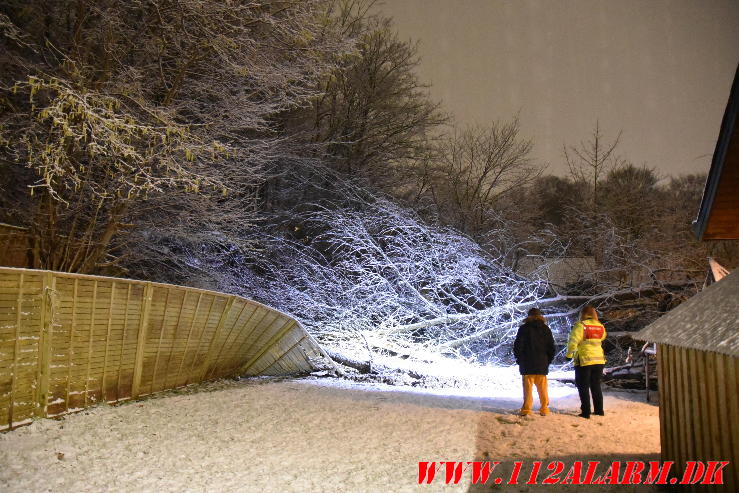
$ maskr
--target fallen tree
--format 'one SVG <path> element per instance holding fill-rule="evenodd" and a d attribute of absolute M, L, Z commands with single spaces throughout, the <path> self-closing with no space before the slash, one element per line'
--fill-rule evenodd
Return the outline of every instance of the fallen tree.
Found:
<path fill-rule="evenodd" d="M 579 291 L 556 290 L 547 281 L 524 278 L 506 266 L 507 253 L 484 247 L 456 230 L 424 221 L 415 213 L 362 186 L 352 183 L 314 161 L 293 161 L 281 176 L 282 194 L 312 198 L 301 202 L 290 197 L 285 203 L 299 204 L 266 219 L 266 226 L 252 232 L 251 238 L 260 249 L 246 253 L 228 244 L 178 245 L 177 249 L 182 268 L 205 275 L 219 289 L 246 295 L 295 315 L 315 337 L 349 366 L 361 371 L 371 371 L 372 355 L 387 355 L 403 359 L 422 361 L 428 354 L 446 355 L 482 363 L 511 364 L 510 348 L 517 329 L 532 306 L 543 309 L 557 341 L 563 343 L 583 304 L 596 304 L 603 313 L 624 302 L 638 304 L 671 290 L 688 288 L 690 283 L 665 284 L 656 282 L 628 288 L 608 287 Z"/>

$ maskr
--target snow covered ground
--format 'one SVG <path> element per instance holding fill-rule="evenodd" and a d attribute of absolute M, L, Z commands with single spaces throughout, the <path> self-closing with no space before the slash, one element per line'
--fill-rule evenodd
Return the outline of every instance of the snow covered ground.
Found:
<path fill-rule="evenodd" d="M 205 384 L 114 407 L 101 406 L 58 420 L 40 420 L 29 426 L 0 435 L 0 491 L 7 492 L 236 492 L 318 492 L 491 491 L 489 487 L 470 486 L 467 475 L 460 485 L 443 485 L 443 474 L 430 485 L 417 485 L 418 462 L 448 460 L 502 460 L 505 472 L 515 460 L 659 460 L 658 407 L 642 402 L 644 396 L 616 392 L 606 395 L 606 416 L 585 420 L 575 417 L 579 403 L 573 387 L 550 382 L 553 415 L 522 418 L 514 413 L 520 405 L 519 377 L 511 368 L 498 369 L 499 384 L 471 390 L 432 390 L 352 382 L 332 378 L 276 379 L 263 378 Z M 552 486 L 493 486 L 493 491 L 552 491 Z M 630 491 L 622 487 L 592 486 L 599 491 Z M 566 486 L 562 491 L 581 491 L 581 487 Z"/>

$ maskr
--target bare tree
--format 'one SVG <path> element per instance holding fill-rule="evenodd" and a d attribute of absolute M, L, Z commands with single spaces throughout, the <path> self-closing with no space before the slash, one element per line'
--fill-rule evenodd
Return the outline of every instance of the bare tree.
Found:
<path fill-rule="evenodd" d="M 609 143 L 601 132 L 599 121 L 597 121 L 590 137 L 587 141 L 581 141 L 578 146 L 563 146 L 564 157 L 574 181 L 588 184 L 590 195 L 590 211 L 594 213 L 598 212 L 599 185 L 602 178 L 611 170 L 617 168 L 622 164 L 622 160 L 615 152 L 621 137 L 621 132 Z"/>
<path fill-rule="evenodd" d="M 441 143 L 436 160 L 427 163 L 428 187 L 443 221 L 473 236 L 478 236 L 491 228 L 502 208 L 500 202 L 503 197 L 517 191 L 522 192 L 525 185 L 536 179 L 541 172 L 541 167 L 533 163 L 530 157 L 533 142 L 520 136 L 519 123 L 516 119 L 508 123 L 496 122 L 487 127 L 469 127 L 458 131 Z"/>
<path fill-rule="evenodd" d="M 427 355 L 455 355 L 485 363 L 506 360 L 511 339 L 529 307 L 544 306 L 557 315 L 554 320 L 562 335 L 568 328 L 567 321 L 578 305 L 591 298 L 561 296 L 551 292 L 545 282 L 528 280 L 503 265 L 502 254 L 494 254 L 455 229 L 427 223 L 411 211 L 316 161 L 295 160 L 282 178 L 282 193 L 295 197 L 330 182 L 332 193 L 308 192 L 314 202 L 285 201 L 293 206 L 266 219 L 268 226 L 255 231 L 262 250 L 244 253 L 226 243 L 201 248 L 192 244 L 172 253 L 180 256 L 182 270 L 200 271 L 208 286 L 244 294 L 296 315 L 321 342 L 339 353 L 354 357 L 365 356 L 368 345 L 373 353 L 423 359 Z"/>

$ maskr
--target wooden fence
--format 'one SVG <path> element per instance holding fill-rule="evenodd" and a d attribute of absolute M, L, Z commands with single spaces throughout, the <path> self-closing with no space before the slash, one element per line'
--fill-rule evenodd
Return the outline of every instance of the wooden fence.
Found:
<path fill-rule="evenodd" d="M 669 345 L 660 343 L 658 350 L 658 372 L 660 395 L 660 427 L 662 460 L 674 461 L 680 473 L 684 473 L 685 461 L 716 461 L 727 460 L 731 462 L 724 472 L 724 486 L 712 486 L 696 485 L 684 488 L 696 491 L 735 491 L 739 484 L 739 407 L 739 385 L 736 380 L 739 375 L 739 358 L 724 354 Z"/>
<path fill-rule="evenodd" d="M 237 296 L 186 287 L 123 279 L 37 270 L 0 267 L 0 429 L 12 428 L 38 417 L 50 417 L 82 409 L 98 402 L 114 403 L 202 381 L 233 375 L 280 375 L 312 371 L 327 356 L 294 318 L 269 307 Z"/>

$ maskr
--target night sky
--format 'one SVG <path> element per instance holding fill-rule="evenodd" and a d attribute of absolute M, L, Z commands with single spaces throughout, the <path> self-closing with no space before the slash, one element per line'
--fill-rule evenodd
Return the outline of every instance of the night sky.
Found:
<path fill-rule="evenodd" d="M 739 0 L 550 0 L 387 0 L 378 10 L 393 18 L 402 39 L 419 40 L 422 63 L 419 71 L 423 80 L 432 84 L 431 93 L 461 123 L 481 123 L 520 116 L 522 133 L 535 141 L 534 158 L 550 165 L 548 172 L 564 173 L 562 144 L 574 144 L 587 137 L 597 118 L 607 135 L 614 136 L 623 129 L 621 154 L 633 162 L 657 168 L 661 174 L 707 172 L 739 56 Z"/>

